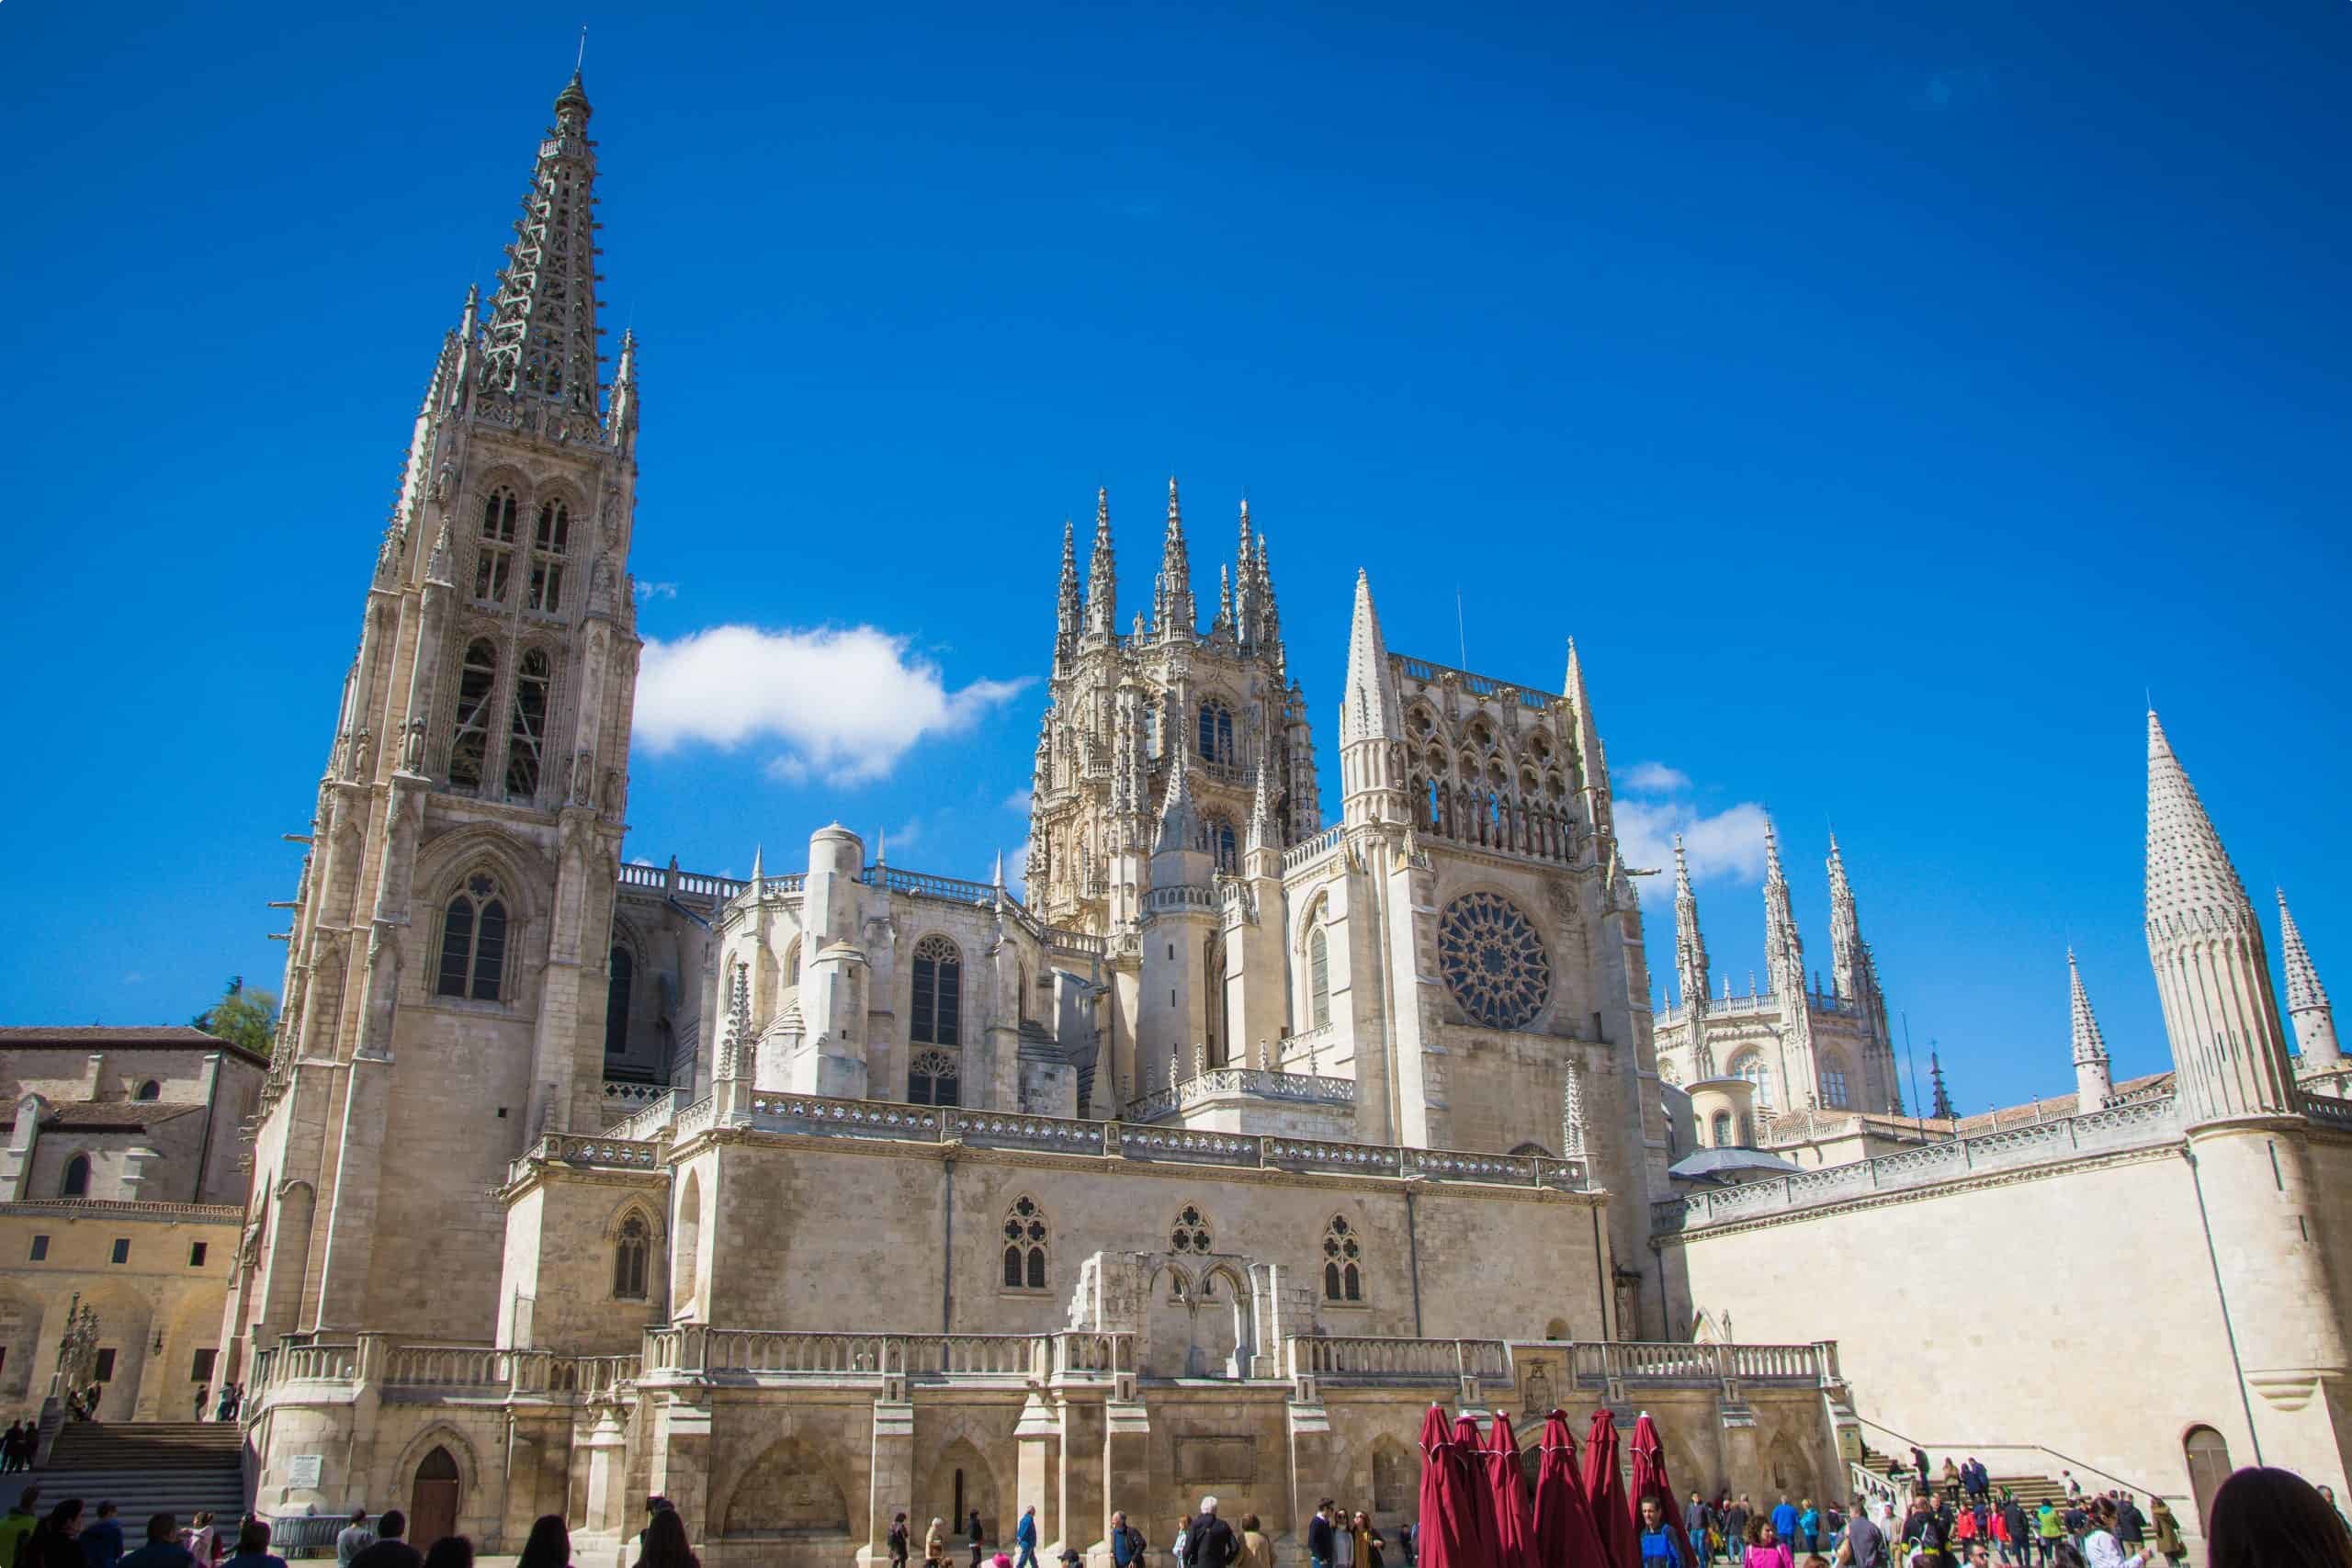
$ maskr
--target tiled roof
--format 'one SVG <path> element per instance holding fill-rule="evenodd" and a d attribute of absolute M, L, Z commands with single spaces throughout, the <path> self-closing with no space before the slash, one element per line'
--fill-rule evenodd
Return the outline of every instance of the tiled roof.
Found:
<path fill-rule="evenodd" d="M 165 1049 L 222 1051 L 266 1067 L 266 1057 L 234 1043 L 187 1025 L 92 1026 L 0 1026 L 0 1050 L 52 1049 L 84 1052 Z"/>

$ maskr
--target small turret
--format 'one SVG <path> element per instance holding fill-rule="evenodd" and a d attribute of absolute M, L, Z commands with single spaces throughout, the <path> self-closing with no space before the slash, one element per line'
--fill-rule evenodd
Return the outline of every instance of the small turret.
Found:
<path fill-rule="evenodd" d="M 2343 1060 L 2333 1020 L 2331 1005 L 2281 888 L 2277 890 L 2289 1012 L 2296 1041 L 2301 1073 L 2335 1069 Z"/>
<path fill-rule="evenodd" d="M 2108 1052 L 2079 974 L 2074 950 L 2066 951 L 2070 977 L 2070 1008 L 2073 1058 L 2077 1078 L 2077 1112 L 2097 1110 L 2112 1093 L 2112 1077 Z"/>

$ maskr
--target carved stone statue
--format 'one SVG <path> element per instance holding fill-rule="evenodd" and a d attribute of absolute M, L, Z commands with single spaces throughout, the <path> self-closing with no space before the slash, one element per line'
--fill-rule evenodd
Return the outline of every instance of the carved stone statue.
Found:
<path fill-rule="evenodd" d="M 576 750 L 571 776 L 571 799 L 574 805 L 586 806 L 592 804 L 594 798 L 593 758 L 589 749 L 582 748 Z"/>

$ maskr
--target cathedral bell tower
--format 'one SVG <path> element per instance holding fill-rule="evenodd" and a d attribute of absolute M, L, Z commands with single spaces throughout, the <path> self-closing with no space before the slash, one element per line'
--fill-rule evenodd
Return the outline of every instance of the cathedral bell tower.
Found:
<path fill-rule="evenodd" d="M 503 1219 L 491 1190 L 539 1134 L 599 1126 L 609 944 L 628 786 L 628 742 L 639 647 L 628 570 L 639 408 L 635 344 L 625 335 L 609 390 L 600 384 L 594 144 L 589 98 L 577 73 L 556 97 L 495 294 L 484 310 L 474 292 L 440 345 L 369 584 L 293 910 L 284 1008 L 258 1129 L 247 1232 L 224 1343 L 257 1348 L 293 1329 L 383 1329 L 479 1339 L 514 1328 L 497 1297 Z"/>

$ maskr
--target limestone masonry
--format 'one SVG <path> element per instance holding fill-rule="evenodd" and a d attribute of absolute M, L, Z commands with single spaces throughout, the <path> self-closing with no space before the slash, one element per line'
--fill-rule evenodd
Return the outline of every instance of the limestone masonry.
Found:
<path fill-rule="evenodd" d="M 1214 605 L 1198 604 L 1178 486 L 1170 482 L 1156 570 L 1122 623 L 1110 497 L 1099 497 L 1085 580 L 1066 525 L 1023 890 L 910 871 L 837 824 L 736 881 L 624 861 L 638 637 L 629 570 L 641 391 L 632 335 L 602 381 L 592 108 L 577 75 L 556 100 L 494 297 L 471 295 L 438 350 L 363 607 L 294 906 L 280 1029 L 266 1064 L 196 1035 L 146 1084 L 145 1045 L 57 1032 L 0 1047 L 14 1098 L 0 1386 L 38 1397 L 76 1292 L 94 1303 L 108 1416 L 184 1416 L 198 1387 L 241 1381 L 255 1505 L 301 1540 L 310 1516 L 410 1506 L 419 1540 L 453 1529 L 512 1551 L 537 1514 L 566 1513 L 588 1562 L 634 1531 L 647 1493 L 675 1499 L 707 1562 L 875 1561 L 892 1517 L 981 1517 L 993 1540 L 1035 1505 L 1044 1545 L 1102 1555 L 1109 1510 L 1163 1524 L 1207 1491 L 1289 1538 L 1327 1494 L 1396 1522 L 1416 1508 L 1418 1416 L 1431 1400 L 1529 1423 L 1555 1404 L 1657 1416 L 1679 1484 L 1818 1497 L 1886 1486 L 1861 1450 L 1976 1452 L 2000 1475 L 2055 1474 L 2171 1496 L 2192 1526 L 2220 1466 L 2261 1458 L 2344 1485 L 2352 1121 L 2325 991 L 2282 904 L 2291 1055 L 2253 907 L 2154 715 L 2149 716 L 2148 935 L 2176 1070 L 2118 1087 L 2079 974 L 2071 977 L 2076 1101 L 1970 1121 L 1903 1116 L 1885 998 L 1834 840 L 1828 980 L 1808 972 L 1775 839 L 1765 889 L 1768 984 L 1714 988 L 1688 874 L 1676 863 L 1674 1005 L 1657 1017 L 1635 876 L 1620 851 L 1600 721 L 1577 653 L 1551 690 L 1392 654 L 1359 572 L 1343 690 L 1311 698 L 1290 671 L 1267 533 L 1244 504 Z M 2115 1274 L 2072 1282 L 2033 1264 L 2037 1237 L 2088 1215 L 2119 1238 Z M 1320 820 L 1317 736 L 1336 718 L 1338 822 Z M 1990 1355 L 2004 1368 L 1954 1416 L 1948 1378 Z M 1952 1285 L 1988 1235 L 2028 1255 Z"/>

